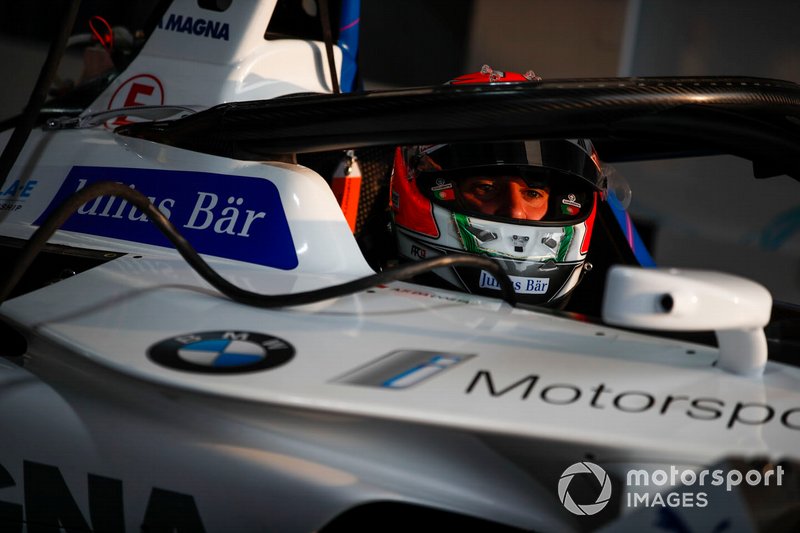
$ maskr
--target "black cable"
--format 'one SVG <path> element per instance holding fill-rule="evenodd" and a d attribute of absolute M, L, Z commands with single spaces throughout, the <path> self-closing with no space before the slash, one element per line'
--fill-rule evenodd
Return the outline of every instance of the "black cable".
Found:
<path fill-rule="evenodd" d="M 444 256 L 420 262 L 410 263 L 372 275 L 341 284 L 304 292 L 275 295 L 267 295 L 244 290 L 228 282 L 207 264 L 167 218 L 141 193 L 123 184 L 114 182 L 98 182 L 82 189 L 69 197 L 49 215 L 26 243 L 11 272 L 0 289 L 0 304 L 6 300 L 46 242 L 78 208 L 87 202 L 102 196 L 113 196 L 123 198 L 143 212 L 173 244 L 179 253 L 195 271 L 222 294 L 239 303 L 262 308 L 302 305 L 351 294 L 385 283 L 407 279 L 437 268 L 456 266 L 479 268 L 489 271 L 499 282 L 503 299 L 513 306 L 516 302 L 512 282 L 499 264 L 489 258 L 467 255 Z"/>
<path fill-rule="evenodd" d="M 52 42 L 46 59 L 41 69 L 36 84 L 24 111 L 20 116 L 13 132 L 0 157 L 0 187 L 4 184 L 6 179 L 23 148 L 32 130 L 47 97 L 49 89 L 55 76 L 77 16 L 80 0 L 72 0 L 70 4 L 65 11 L 64 20 L 61 26 L 59 33 Z"/>
<path fill-rule="evenodd" d="M 329 9 L 328 0 L 320 0 L 319 4 L 324 43 L 326 48 L 326 53 L 332 82 L 333 94 L 340 94 L 340 90 L 333 51 L 333 42 Z"/>

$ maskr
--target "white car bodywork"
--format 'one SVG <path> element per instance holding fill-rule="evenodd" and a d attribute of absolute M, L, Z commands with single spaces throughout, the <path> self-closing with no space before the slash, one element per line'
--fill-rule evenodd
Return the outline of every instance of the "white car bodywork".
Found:
<path fill-rule="evenodd" d="M 620 481 L 631 464 L 704 466 L 732 457 L 800 460 L 800 368 L 767 361 L 760 376 L 742 376 L 717 367 L 718 348 L 632 332 L 537 311 L 514 308 L 498 300 L 399 282 L 315 304 L 272 310 L 248 308 L 220 296 L 170 248 L 132 237 L 131 226 L 145 224 L 121 204 L 97 203 L 74 216 L 99 227 L 119 221 L 120 230 L 59 231 L 50 243 L 120 253 L 119 258 L 2 304 L 0 315 L 28 340 L 24 357 L 0 358 L 0 451 L 0 519 L 24 518 L 31 532 L 40 524 L 60 524 L 67 530 L 139 529 L 144 522 L 184 531 L 317 530 L 347 510 L 371 502 L 402 502 L 472 516 L 515 527 L 549 531 L 578 530 L 587 527 L 562 507 L 555 484 L 567 465 L 589 459 Z M 261 294 L 290 293 L 328 286 L 372 274 L 326 181 L 312 170 L 287 163 L 238 161 L 116 135 L 109 124 L 87 129 L 34 131 L 7 182 L 19 181 L 18 191 L 0 225 L 2 236 L 26 240 L 59 195 L 81 183 L 82 172 L 131 185 L 156 173 L 168 195 L 157 199 L 190 242 L 219 237 L 268 261 L 276 237 L 290 237 L 293 266 L 275 266 L 226 254 L 224 244 L 212 244 L 203 255 L 226 279 Z M 115 96 L 130 80 L 146 75 L 161 82 L 165 104 L 204 106 L 235 100 L 269 98 L 296 91 L 328 91 L 321 43 L 263 40 L 264 25 L 275 2 L 234 2 L 229 12 L 209 15 L 190 1 L 176 1 L 137 59 L 87 111 L 87 115 L 117 107 Z M 265 351 L 292 348 L 288 362 L 250 372 L 223 374 L 175 369 L 153 360 L 154 349 L 170 340 L 189 345 L 208 333 L 233 341 L 263 338 Z M 176 15 L 228 24 L 230 41 L 176 31 Z M 250 187 L 274 186 L 278 203 L 243 194 Z M 278 215 L 266 208 L 282 211 L 287 228 L 254 231 Z M 217 179 L 213 191 L 194 181 L 202 173 Z"/>

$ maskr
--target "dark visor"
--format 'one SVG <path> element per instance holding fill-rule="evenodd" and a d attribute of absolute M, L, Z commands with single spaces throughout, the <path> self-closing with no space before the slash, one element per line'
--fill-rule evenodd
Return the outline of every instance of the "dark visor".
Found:
<path fill-rule="evenodd" d="M 594 205 L 595 189 L 584 180 L 573 175 L 546 168 L 509 165 L 493 165 L 440 171 L 421 171 L 416 174 L 417 185 L 420 191 L 433 202 L 455 212 L 486 219 L 536 224 L 547 223 L 558 224 L 577 223 L 588 217 Z"/>
<path fill-rule="evenodd" d="M 573 142 L 565 140 L 543 140 L 539 141 L 520 141 L 489 143 L 463 143 L 428 147 L 411 162 L 411 166 L 418 172 L 431 171 L 446 171 L 496 165 L 500 166 L 541 167 L 551 169 L 583 179 L 591 186 L 598 189 L 603 188 L 602 177 L 597 165 L 587 153 L 590 149 L 587 144 L 586 151 L 577 145 L 584 140 Z"/>

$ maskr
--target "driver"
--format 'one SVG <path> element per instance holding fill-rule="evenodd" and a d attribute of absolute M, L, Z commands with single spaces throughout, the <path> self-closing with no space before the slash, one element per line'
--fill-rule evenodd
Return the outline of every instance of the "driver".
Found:
<path fill-rule="evenodd" d="M 391 205 L 400 257 L 413 261 L 454 253 L 467 253 L 491 257 L 500 263 L 511 279 L 520 303 L 557 306 L 564 303 L 590 265 L 586 261 L 599 197 L 603 187 L 604 178 L 591 142 L 585 139 L 565 140 L 530 140 L 413 146 L 396 149 L 391 190 Z M 487 272 L 458 267 L 436 270 L 428 282 L 473 293 L 499 296 L 499 282 Z M 451 83 L 503 83 L 532 79 L 526 75 L 498 72 L 485 67 L 481 72 L 458 78 Z"/>
<path fill-rule="evenodd" d="M 526 182 L 522 177 L 513 175 L 501 176 L 478 175 L 465 178 L 458 186 L 458 193 L 467 208 L 486 215 L 500 216 L 522 220 L 541 220 L 547 212 L 550 187 L 545 182 L 533 183 Z"/>

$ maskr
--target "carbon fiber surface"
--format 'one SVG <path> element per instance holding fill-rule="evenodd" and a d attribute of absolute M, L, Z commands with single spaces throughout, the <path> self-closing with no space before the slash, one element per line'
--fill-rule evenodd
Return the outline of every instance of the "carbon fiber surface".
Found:
<path fill-rule="evenodd" d="M 388 210 L 389 202 L 389 188 L 392 169 L 393 147 L 367 147 L 358 150 L 356 154 L 362 172 L 362 176 L 355 235 L 368 259 L 384 248 L 394 250 L 393 236 L 385 231 L 389 218 Z M 313 169 L 330 182 L 334 169 L 344 155 L 342 151 L 302 154 L 298 155 L 298 162 Z M 384 242 L 385 240 L 390 240 L 391 248 Z"/>
<path fill-rule="evenodd" d="M 800 175 L 800 87 L 794 83 L 756 78 L 605 78 L 468 86 L 447 86 L 356 94 L 296 96 L 274 100 L 225 104 L 177 121 L 123 126 L 118 132 L 198 151 L 239 158 L 258 159 L 283 154 L 373 146 L 525 138 L 585 137 L 615 141 L 640 141 L 643 137 L 675 148 L 736 154 L 756 162 L 763 175 L 782 173 Z"/>

